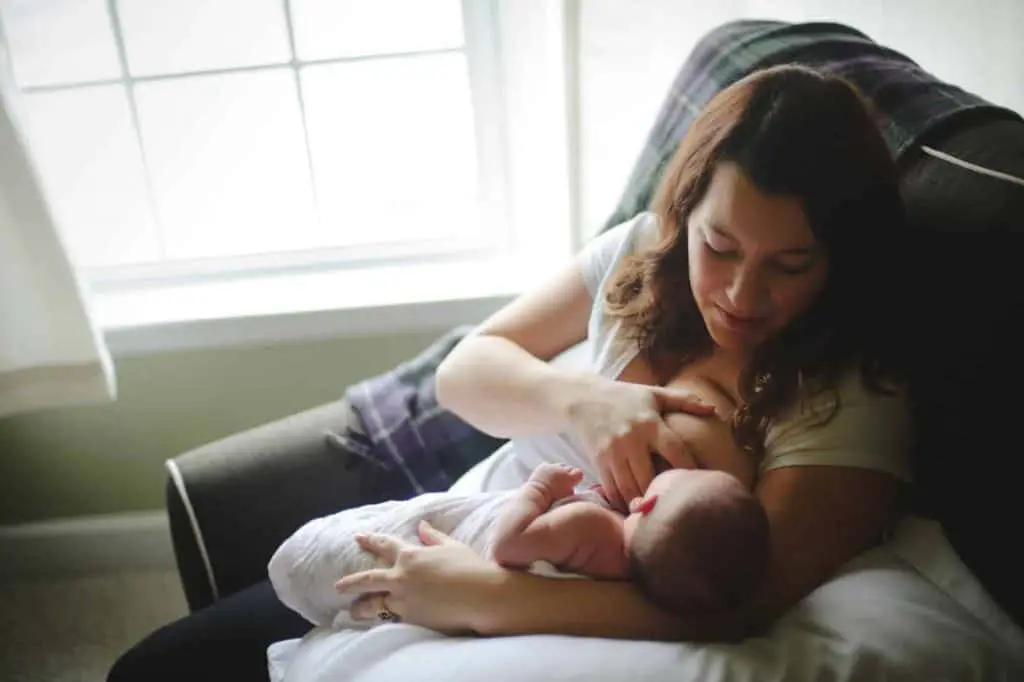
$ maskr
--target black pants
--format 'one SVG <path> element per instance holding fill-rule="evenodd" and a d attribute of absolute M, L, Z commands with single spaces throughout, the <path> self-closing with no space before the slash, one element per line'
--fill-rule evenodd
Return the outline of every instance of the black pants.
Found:
<path fill-rule="evenodd" d="M 108 682 L 222 682 L 226 681 L 251 682 L 268 679 L 266 652 L 268 646 L 273 642 L 302 636 L 313 626 L 279 602 L 270 584 L 266 581 L 225 598 L 208 607 L 158 629 L 121 656 L 109 673 Z"/>

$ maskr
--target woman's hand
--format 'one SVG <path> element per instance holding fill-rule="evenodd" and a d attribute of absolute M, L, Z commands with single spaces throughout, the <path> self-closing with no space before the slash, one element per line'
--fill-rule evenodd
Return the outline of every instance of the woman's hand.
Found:
<path fill-rule="evenodd" d="M 697 416 L 711 416 L 716 409 L 688 392 L 653 386 L 616 381 L 611 381 L 569 409 L 570 427 L 597 464 L 602 484 L 611 501 L 623 504 L 636 497 L 642 496 L 655 475 L 653 456 L 656 452 L 674 468 L 695 468 L 696 462 L 684 443 L 665 423 L 662 415 L 673 412 L 684 412 Z"/>
<path fill-rule="evenodd" d="M 357 537 L 360 546 L 386 563 L 390 567 L 369 570 L 344 577 L 335 584 L 339 592 L 363 595 L 351 607 L 351 615 L 358 620 L 373 619 L 383 605 L 402 621 L 453 634 L 479 632 L 478 626 L 495 586 L 500 583 L 507 571 L 493 562 L 486 561 L 468 546 L 454 540 L 422 521 L 418 530 L 424 546 L 414 545 L 389 535 L 373 534 Z"/>

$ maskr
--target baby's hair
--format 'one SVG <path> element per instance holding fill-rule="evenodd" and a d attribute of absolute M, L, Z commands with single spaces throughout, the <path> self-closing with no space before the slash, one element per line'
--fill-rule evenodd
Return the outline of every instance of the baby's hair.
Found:
<path fill-rule="evenodd" d="M 762 505 L 730 475 L 719 474 L 731 482 L 718 484 L 712 489 L 700 491 L 696 494 L 663 494 L 645 521 L 639 525 L 628 549 L 631 578 L 653 602 L 674 612 L 690 615 L 703 614 L 737 607 L 752 597 L 762 580 L 769 556 L 768 521 Z"/>

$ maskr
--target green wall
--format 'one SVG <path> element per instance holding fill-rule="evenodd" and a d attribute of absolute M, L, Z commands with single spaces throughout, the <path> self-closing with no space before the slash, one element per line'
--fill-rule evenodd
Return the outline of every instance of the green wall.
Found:
<path fill-rule="evenodd" d="M 202 444 L 340 397 L 347 385 L 389 369 L 423 349 L 442 332 L 340 338 L 310 342 L 178 352 L 116 360 L 119 400 L 108 404 L 52 410 L 0 420 L 0 525 L 69 517 L 163 508 L 164 460 Z"/>

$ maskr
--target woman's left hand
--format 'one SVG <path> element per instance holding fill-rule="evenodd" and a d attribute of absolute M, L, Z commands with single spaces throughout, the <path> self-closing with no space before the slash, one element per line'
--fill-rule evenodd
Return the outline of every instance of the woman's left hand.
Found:
<path fill-rule="evenodd" d="M 404 622 L 419 625 L 452 634 L 477 632 L 486 607 L 492 600 L 495 588 L 506 574 L 506 569 L 486 560 L 466 545 L 454 540 L 422 521 L 417 529 L 424 546 L 415 545 L 389 535 L 371 534 L 357 537 L 360 546 L 386 563 L 390 567 L 367 570 L 344 577 L 335 584 L 338 592 L 363 595 L 350 607 L 351 615 L 358 620 L 373 619 L 383 605 Z"/>

